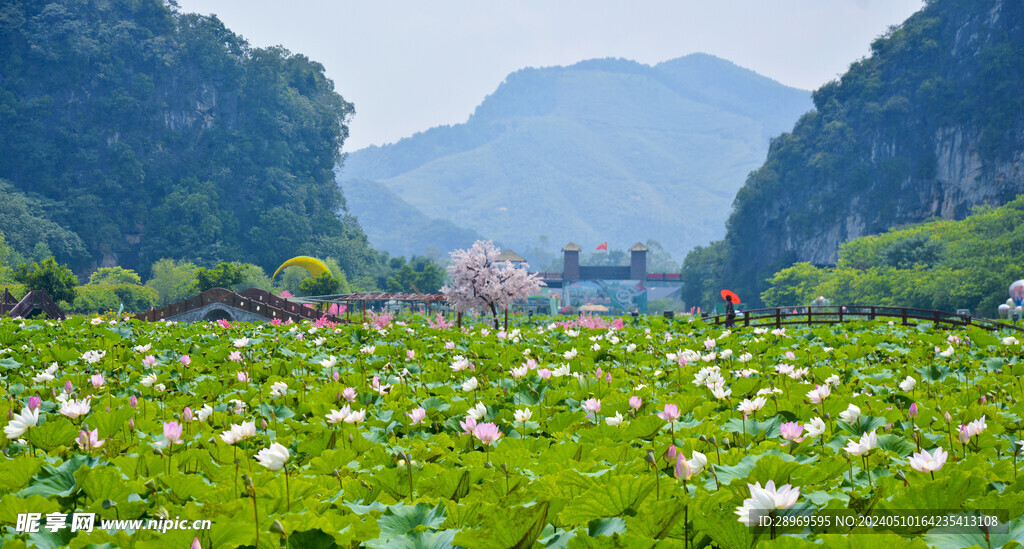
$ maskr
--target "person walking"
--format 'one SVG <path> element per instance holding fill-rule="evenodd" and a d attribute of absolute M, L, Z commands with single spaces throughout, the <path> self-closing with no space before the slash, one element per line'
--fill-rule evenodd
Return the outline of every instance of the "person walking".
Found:
<path fill-rule="evenodd" d="M 732 295 L 725 295 L 726 307 L 725 311 L 726 317 L 726 321 L 725 325 L 730 328 L 734 326 L 735 318 L 736 316 L 733 303 L 732 302 Z"/>

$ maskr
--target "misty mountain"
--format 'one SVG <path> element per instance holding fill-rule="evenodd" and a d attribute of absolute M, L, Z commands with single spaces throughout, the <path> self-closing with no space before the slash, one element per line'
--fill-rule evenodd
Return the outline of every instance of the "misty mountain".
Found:
<path fill-rule="evenodd" d="M 623 59 L 588 60 L 568 67 L 526 68 L 512 74 L 478 106 L 466 123 L 433 128 L 390 145 L 369 147 L 349 154 L 338 178 L 346 193 L 350 212 L 359 218 L 372 243 L 393 253 L 416 253 L 393 235 L 396 225 L 417 225 L 417 243 L 446 251 L 453 246 L 454 224 L 518 249 L 534 247 L 542 236 L 558 247 L 571 240 L 588 247 L 608 240 L 611 248 L 626 248 L 634 242 L 655 238 L 678 258 L 691 248 L 723 236 L 733 197 L 749 173 L 764 161 L 770 138 L 788 128 L 812 106 L 809 93 L 783 85 L 722 59 L 703 54 L 695 54 L 650 66 Z M 381 214 L 400 205 L 396 198 L 433 220 L 449 223 L 422 230 L 423 220 L 401 205 L 394 216 Z M 374 180 L 391 193 L 367 192 Z"/>

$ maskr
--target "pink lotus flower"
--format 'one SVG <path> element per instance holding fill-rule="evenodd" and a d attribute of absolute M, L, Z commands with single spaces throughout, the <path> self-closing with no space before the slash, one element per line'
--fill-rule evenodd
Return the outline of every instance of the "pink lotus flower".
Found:
<path fill-rule="evenodd" d="M 242 356 L 240 351 L 234 350 L 236 351 L 232 351 L 228 356 L 228 359 L 235 362 L 238 362 L 242 360 Z"/>
<path fill-rule="evenodd" d="M 102 387 L 105 382 L 104 377 L 100 374 L 96 374 L 90 377 L 90 381 L 94 388 L 98 389 Z"/>
<path fill-rule="evenodd" d="M 348 387 L 342 391 L 342 396 L 346 401 L 351 402 L 355 400 L 357 396 L 357 391 L 352 387 Z"/>
<path fill-rule="evenodd" d="M 86 430 L 82 430 L 76 441 L 80 448 L 85 450 L 89 450 L 101 447 L 106 442 L 103 440 L 99 440 L 98 435 L 98 430 L 94 430 L 90 431 Z"/>
<path fill-rule="evenodd" d="M 190 407 L 185 406 L 183 413 L 183 421 L 186 422 L 191 422 L 193 419 L 193 413 L 190 408 Z"/>
<path fill-rule="evenodd" d="M 225 330 L 230 328 L 230 323 L 225 319 L 220 319 L 216 322 Z"/>
<path fill-rule="evenodd" d="M 142 362 L 144 366 L 151 367 L 155 366 L 157 363 L 157 361 L 153 355 L 147 355 L 143 360 Z"/>
<path fill-rule="evenodd" d="M 407 414 L 411 420 L 410 426 L 416 425 L 425 419 L 426 415 L 425 409 L 421 407 L 413 409 L 410 413 Z"/>
<path fill-rule="evenodd" d="M 601 403 L 599 399 L 590 398 L 582 404 L 583 409 L 587 411 L 589 415 L 590 414 L 595 414 L 600 411 L 601 407 Z"/>
<path fill-rule="evenodd" d="M 780 428 L 782 438 L 790 441 L 800 442 L 804 439 L 801 436 L 805 427 L 795 422 L 788 422 L 782 424 Z"/>
<path fill-rule="evenodd" d="M 195 537 L 190 548 L 191 549 L 202 549 L 201 545 L 199 541 L 198 537 Z M 277 320 L 279 319 L 274 319 Z"/>
<path fill-rule="evenodd" d="M 670 444 L 666 451 L 665 456 L 665 460 L 670 462 L 676 459 L 678 452 L 674 444 Z"/>
<path fill-rule="evenodd" d="M 29 410 L 36 410 L 40 408 L 41 404 L 41 398 L 37 396 L 33 396 L 28 399 L 28 406 Z"/>
<path fill-rule="evenodd" d="M 940 470 L 946 462 L 948 455 L 941 447 L 937 447 L 933 453 L 923 450 L 919 453 L 914 453 L 908 460 L 911 466 L 917 471 L 930 473 Z"/>
<path fill-rule="evenodd" d="M 666 404 L 663 411 L 657 413 L 657 416 L 662 419 L 668 421 L 674 421 L 680 417 L 680 413 L 676 404 Z"/>
<path fill-rule="evenodd" d="M 474 436 L 484 444 L 487 445 L 496 441 L 503 435 L 495 423 L 483 423 L 475 425 L 473 432 Z"/>
<path fill-rule="evenodd" d="M 918 408 L 916 403 L 912 403 L 908 411 L 908 416 L 911 418 L 915 418 L 918 414 Z"/>
<path fill-rule="evenodd" d="M 130 407 L 137 408 L 138 404 L 138 400 L 136 396 L 132 395 L 129 400 Z"/>
<path fill-rule="evenodd" d="M 473 434 L 477 425 L 477 420 L 471 417 L 467 417 L 464 421 L 460 421 L 460 426 L 463 430 L 464 434 Z"/>
<path fill-rule="evenodd" d="M 824 401 L 830 394 L 830 386 L 827 384 L 819 386 L 816 385 L 814 390 L 808 392 L 806 395 L 811 403 L 818 404 Z"/>
<path fill-rule="evenodd" d="M 785 354 L 785 356 L 788 360 L 792 360 L 796 359 L 796 358 L 795 354 L 791 351 L 787 351 Z"/>
<path fill-rule="evenodd" d="M 239 382 L 241 382 L 245 383 L 250 381 L 249 375 L 244 371 L 239 371 L 237 374 L 237 378 Z"/>
<path fill-rule="evenodd" d="M 965 425 L 959 425 L 959 431 L 958 438 L 962 444 L 966 444 L 969 440 L 971 435 L 967 426 Z"/>
<path fill-rule="evenodd" d="M 444 344 L 444 348 L 447 350 L 450 350 L 455 348 L 455 343 L 450 341 L 449 341 Z"/>
<path fill-rule="evenodd" d="M 73 385 L 72 383 L 69 379 L 65 384 L 64 389 L 65 393 L 70 394 L 74 391 Z"/>
<path fill-rule="evenodd" d="M 191 359 L 189 355 L 183 355 L 179 360 L 181 361 L 180 362 L 183 366 L 187 366 L 191 363 Z"/>
<path fill-rule="evenodd" d="M 407 350 L 406 353 L 407 360 L 413 360 L 415 357 L 415 351 L 413 350 Z"/>
<path fill-rule="evenodd" d="M 605 381 L 610 384 L 611 382 L 612 384 L 612 376 L 610 372 L 607 372 L 605 377 Z"/>
<path fill-rule="evenodd" d="M 633 395 L 629 400 L 629 405 L 632 409 L 636 410 L 640 408 L 642 404 L 641 397 Z"/>
<path fill-rule="evenodd" d="M 546 380 L 551 378 L 552 373 L 549 369 L 545 368 L 537 369 L 537 373 L 539 377 Z"/>
<path fill-rule="evenodd" d="M 182 430 L 182 426 L 176 421 L 172 421 L 163 423 L 163 433 L 165 438 L 169 443 L 178 444 L 182 444 L 184 440 L 181 440 Z"/>
<path fill-rule="evenodd" d="M 338 382 L 340 379 L 340 377 L 339 372 L 335 371 L 332 375 L 332 378 L 334 382 Z"/>
<path fill-rule="evenodd" d="M 687 480 L 693 477 L 694 471 L 683 454 L 679 453 L 676 459 L 676 463 L 674 469 L 674 475 L 676 479 Z"/>

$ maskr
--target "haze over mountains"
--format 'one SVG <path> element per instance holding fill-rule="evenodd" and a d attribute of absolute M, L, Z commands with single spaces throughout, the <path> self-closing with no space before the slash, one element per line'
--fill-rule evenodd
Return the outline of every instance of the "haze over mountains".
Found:
<path fill-rule="evenodd" d="M 372 244 L 393 254 L 423 253 L 428 247 L 444 252 L 471 244 L 478 237 L 490 238 L 523 253 L 545 239 L 554 251 L 570 240 L 589 247 L 608 240 L 610 247 L 624 249 L 636 241 L 657 240 L 679 259 L 691 248 L 722 237 L 733 199 L 749 172 L 764 162 L 770 138 L 789 128 L 812 105 L 809 92 L 788 87 L 722 59 L 703 54 L 694 54 L 650 66 L 623 59 L 589 60 L 567 67 L 529 68 L 514 72 L 481 104 L 465 124 L 433 128 L 393 144 L 363 149 L 349 154 L 338 176 L 352 214 L 358 217 Z"/>

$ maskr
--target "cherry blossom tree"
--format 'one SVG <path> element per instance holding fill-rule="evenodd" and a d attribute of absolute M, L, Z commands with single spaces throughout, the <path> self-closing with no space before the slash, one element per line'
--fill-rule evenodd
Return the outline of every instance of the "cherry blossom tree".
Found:
<path fill-rule="evenodd" d="M 526 272 L 528 265 L 524 263 L 518 266 L 508 261 L 498 262 L 499 251 L 491 241 L 478 241 L 468 250 L 456 250 L 450 253 L 452 263 L 447 269 L 451 283 L 444 286 L 441 290 L 449 304 L 460 313 L 473 309 L 483 313 L 490 312 L 493 316 L 495 329 L 498 329 L 498 311 L 507 310 L 513 302 L 524 299 L 537 292 L 544 283 L 539 280 L 538 274 Z"/>

